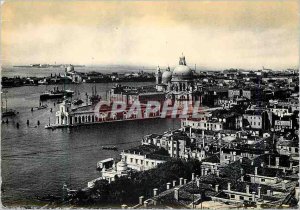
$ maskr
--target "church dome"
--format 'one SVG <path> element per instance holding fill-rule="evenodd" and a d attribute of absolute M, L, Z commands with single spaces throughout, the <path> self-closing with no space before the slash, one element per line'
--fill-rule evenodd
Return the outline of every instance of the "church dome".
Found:
<path fill-rule="evenodd" d="M 175 80 L 176 78 L 179 79 L 191 79 L 193 75 L 193 72 L 192 71 L 188 66 L 184 65 L 180 65 L 176 67 L 173 72 L 172 76 Z"/>
<path fill-rule="evenodd" d="M 183 55 L 181 58 L 180 56 L 179 64 L 174 70 L 172 74 L 172 80 L 183 80 L 192 79 L 193 73 L 191 69 L 186 65 L 185 57 Z"/>
<path fill-rule="evenodd" d="M 172 73 L 168 70 L 167 69 L 164 73 L 163 71 L 162 78 L 162 82 L 165 84 L 169 83 L 171 81 L 172 77 Z"/>

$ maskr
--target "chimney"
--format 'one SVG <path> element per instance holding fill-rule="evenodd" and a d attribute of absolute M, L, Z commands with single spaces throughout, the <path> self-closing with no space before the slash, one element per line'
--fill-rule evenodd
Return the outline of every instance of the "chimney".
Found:
<path fill-rule="evenodd" d="M 184 179 L 184 184 L 187 184 L 187 179 Z"/>
<path fill-rule="evenodd" d="M 279 167 L 279 157 L 276 157 L 276 167 Z"/>
<path fill-rule="evenodd" d="M 251 163 L 252 167 L 254 165 L 254 161 L 252 159 Z"/>
<path fill-rule="evenodd" d="M 252 201 L 256 202 L 255 201 L 255 192 L 252 192 Z"/>
<path fill-rule="evenodd" d="M 171 183 L 169 181 L 167 184 L 167 189 L 168 191 L 171 187 Z"/>
<path fill-rule="evenodd" d="M 282 189 L 284 189 L 285 191 L 286 187 L 286 183 L 284 181 L 280 182 L 282 183 Z"/>
<path fill-rule="evenodd" d="M 176 180 L 173 180 L 173 187 L 177 186 L 176 185 Z"/>
<path fill-rule="evenodd" d="M 267 190 L 267 195 L 270 196 L 271 196 L 271 190 Z"/>
<path fill-rule="evenodd" d="M 243 158 L 242 157 L 239 159 L 241 164 L 242 162 L 243 164 Z"/>
<path fill-rule="evenodd" d="M 241 176 L 241 182 L 244 182 L 244 176 Z"/>
<path fill-rule="evenodd" d="M 258 196 L 260 199 L 261 195 L 261 187 L 258 187 Z"/>
<path fill-rule="evenodd" d="M 179 188 L 174 188 L 174 198 L 177 200 L 179 200 Z"/>
<path fill-rule="evenodd" d="M 255 175 L 257 175 L 257 173 L 258 167 L 255 167 Z"/>
<path fill-rule="evenodd" d="M 121 205 L 122 210 L 123 209 L 126 209 L 128 207 L 126 206 L 128 205 L 125 204 Z"/>
<path fill-rule="evenodd" d="M 195 173 L 192 173 L 192 180 L 196 179 L 195 178 Z"/>
<path fill-rule="evenodd" d="M 217 168 L 216 173 L 216 174 L 219 178 L 220 173 L 219 175 L 219 170 Z"/>
<path fill-rule="evenodd" d="M 140 196 L 139 199 L 139 204 L 142 205 L 143 204 L 144 196 Z"/>
<path fill-rule="evenodd" d="M 148 202 L 146 201 L 144 201 L 144 207 L 147 208 L 148 206 Z"/>
<path fill-rule="evenodd" d="M 200 184 L 200 179 L 197 179 L 196 182 L 197 187 L 199 188 Z"/>
<path fill-rule="evenodd" d="M 229 181 L 228 186 L 228 191 L 232 190 L 231 189 L 231 183 Z"/>
<path fill-rule="evenodd" d="M 293 162 L 290 162 L 290 169 L 294 168 L 293 167 Z"/>
<path fill-rule="evenodd" d="M 236 154 L 233 154 L 233 162 L 237 161 L 236 160 Z"/>
<path fill-rule="evenodd" d="M 153 196 L 157 196 L 158 189 L 156 188 L 154 188 L 153 191 Z"/>
<path fill-rule="evenodd" d="M 183 178 L 180 178 L 179 181 L 180 184 L 178 185 L 183 185 Z"/>
<path fill-rule="evenodd" d="M 240 170 L 241 175 L 243 175 L 243 173 L 244 171 L 242 167 Z"/>
<path fill-rule="evenodd" d="M 219 185 L 215 185 L 215 191 L 218 192 L 219 192 Z"/>
<path fill-rule="evenodd" d="M 246 185 L 246 193 L 249 194 L 250 194 L 249 185 Z"/>

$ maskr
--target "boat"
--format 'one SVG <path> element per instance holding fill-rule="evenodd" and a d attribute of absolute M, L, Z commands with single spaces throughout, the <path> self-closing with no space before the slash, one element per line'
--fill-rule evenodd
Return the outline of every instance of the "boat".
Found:
<path fill-rule="evenodd" d="M 42 105 L 36 108 L 39 110 L 47 108 L 48 107 L 45 103 L 45 105 Z"/>
<path fill-rule="evenodd" d="M 85 103 L 80 99 L 77 99 L 73 100 L 72 104 L 73 102 L 73 105 L 82 105 L 80 104 Z"/>
<path fill-rule="evenodd" d="M 2 117 L 11 117 L 16 115 L 17 114 L 19 113 L 14 110 L 11 109 L 3 112 L 2 113 Z"/>
<path fill-rule="evenodd" d="M 105 150 L 113 150 L 117 151 L 119 149 L 115 146 L 102 146 L 102 149 Z"/>
<path fill-rule="evenodd" d="M 70 97 L 74 94 L 74 91 L 70 90 L 58 90 L 58 86 L 56 89 L 55 87 L 53 91 L 47 91 L 40 95 L 40 100 L 57 99 L 65 97 L 63 96 Z"/>
<path fill-rule="evenodd" d="M 94 86 L 94 89 L 92 86 L 92 96 L 90 98 L 90 102 L 93 104 L 97 104 L 101 99 L 101 95 L 100 97 L 97 93 L 96 86 Z"/>
<path fill-rule="evenodd" d="M 80 94 L 78 88 L 78 83 L 75 88 L 75 98 L 72 103 L 72 104 L 77 106 L 82 104 L 85 102 L 79 98 Z"/>
<path fill-rule="evenodd" d="M 6 96 L 7 91 L 2 92 L 4 93 L 5 101 L 5 107 L 6 108 L 2 109 L 2 117 L 12 117 L 16 115 L 17 113 L 18 115 L 18 112 L 12 109 L 8 109 L 7 102 L 7 94 Z M 3 103 L 2 106 L 3 108 Z"/>

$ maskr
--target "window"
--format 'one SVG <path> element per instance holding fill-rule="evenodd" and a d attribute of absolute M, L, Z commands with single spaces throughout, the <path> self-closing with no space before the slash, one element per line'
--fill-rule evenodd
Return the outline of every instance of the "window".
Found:
<path fill-rule="evenodd" d="M 261 179 L 261 182 L 265 182 L 265 179 Z"/>
<path fill-rule="evenodd" d="M 132 163 L 133 162 L 133 158 L 130 158 L 130 162 Z"/>
<path fill-rule="evenodd" d="M 143 160 L 141 160 L 141 164 L 143 164 Z"/>
<path fill-rule="evenodd" d="M 235 197 L 235 195 L 230 195 L 230 196 L 233 200 Z"/>
<path fill-rule="evenodd" d="M 240 200 L 244 200 L 244 197 L 242 196 L 240 196 Z"/>
<path fill-rule="evenodd" d="M 138 159 L 135 160 L 136 164 L 138 163 Z"/>
<path fill-rule="evenodd" d="M 148 166 L 148 161 L 146 161 L 146 166 Z"/>

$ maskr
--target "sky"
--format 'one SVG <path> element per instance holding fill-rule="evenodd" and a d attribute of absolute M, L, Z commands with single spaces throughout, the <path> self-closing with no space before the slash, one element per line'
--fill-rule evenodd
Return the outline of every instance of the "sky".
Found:
<path fill-rule="evenodd" d="M 299 56 L 299 35 L 298 31 L 299 23 L 299 6 L 297 0 L 277 1 L 191 1 L 89 1 L 30 1 L 5 1 L 1 8 L 1 61 L 3 65 L 16 65 L 36 63 L 66 63 L 90 65 L 105 65 L 176 66 L 182 53 L 186 56 L 187 64 L 193 67 L 211 69 L 239 68 L 252 69 L 270 68 L 275 69 L 298 68 Z"/>

